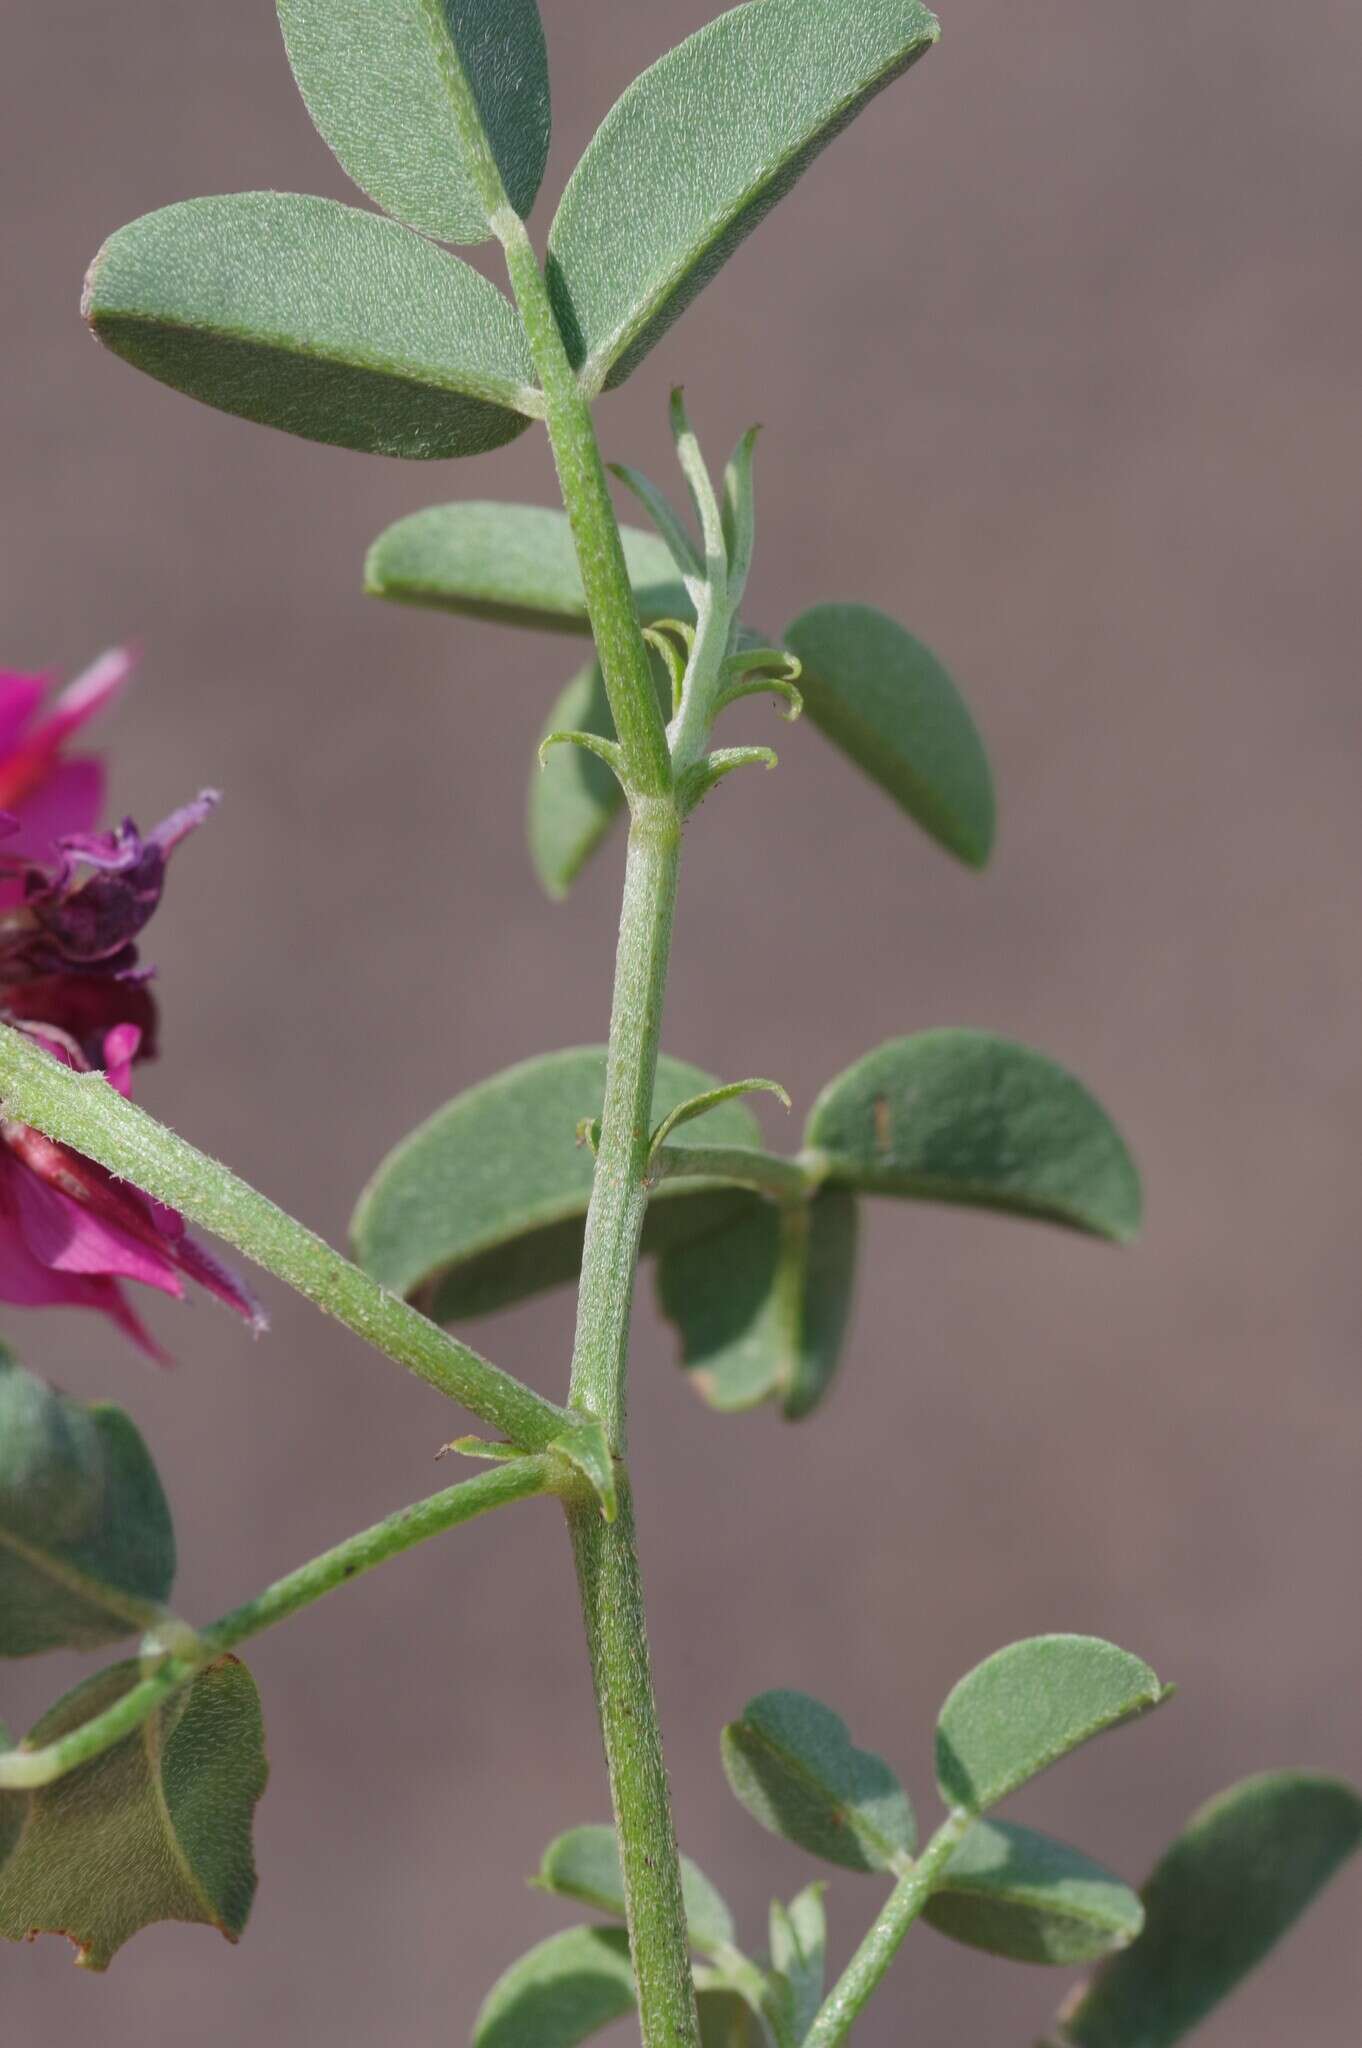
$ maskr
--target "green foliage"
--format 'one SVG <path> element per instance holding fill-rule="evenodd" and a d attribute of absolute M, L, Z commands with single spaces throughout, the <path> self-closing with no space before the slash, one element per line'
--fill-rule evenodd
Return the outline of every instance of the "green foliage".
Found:
<path fill-rule="evenodd" d="M 788 1988 L 789 2033 L 796 2042 L 802 2041 L 823 1997 L 826 1956 L 826 1917 L 822 1901 L 827 1886 L 819 1881 L 803 1889 L 787 1906 L 775 1900 L 770 1908 L 770 1944 L 772 1968 Z"/>
<path fill-rule="evenodd" d="M 278 0 L 280 22 L 295 78 L 314 123 L 354 182 L 385 210 L 423 233 L 451 243 L 480 243 L 493 233 L 474 165 L 459 137 L 448 74 L 451 59 L 461 65 L 475 97 L 491 151 L 513 208 L 528 214 L 543 176 L 551 133 L 547 56 L 536 0 Z"/>
<path fill-rule="evenodd" d="M 701 2048 L 769 2048 L 769 2038 L 758 2015 L 742 1994 L 736 1990 L 720 1986 L 699 1990 L 697 2000 Z"/>
<path fill-rule="evenodd" d="M 772 1690 L 748 1702 L 741 1718 L 724 1728 L 721 1745 L 724 1768 L 734 1794 L 761 1825 L 832 1863 L 857 1871 L 884 1871 L 912 1852 L 917 1835 L 909 1800 L 891 1769 L 876 1755 L 852 1747 L 846 1725 L 834 1712 L 802 1692 Z"/>
<path fill-rule="evenodd" d="M 615 1829 L 607 1825 L 580 1826 L 556 1838 L 546 1849 L 534 1883 L 548 1892 L 571 1898 L 622 1920 L 625 1916 L 625 1896 Z M 704 1954 L 730 1947 L 735 1938 L 731 1912 L 718 1891 L 689 1858 L 681 1857 L 682 1888 L 688 1929 L 693 1946 Z"/>
<path fill-rule="evenodd" d="M 520 1063 L 454 1099 L 389 1153 L 363 1192 L 351 1225 L 359 1259 L 367 1270 L 394 1292 L 429 1299 L 437 1319 L 450 1320 L 481 1314 L 574 1278 L 579 1268 L 583 1225 L 595 1168 L 591 1152 L 577 1137 L 578 1125 L 602 1111 L 605 1048 L 581 1048 Z M 650 1218 L 649 1244 L 660 1245 L 710 1226 L 742 1197 L 697 1181 L 675 1180 L 658 1186 Z M 748 1109 L 731 1101 L 711 1111 L 677 1136 L 676 1143 L 754 1144 L 761 1134 Z M 715 1083 L 702 1070 L 665 1057 L 659 1061 L 653 1107 L 655 1117 Z"/>
<path fill-rule="evenodd" d="M 777 1396 L 788 1419 L 807 1417 L 818 1406 L 834 1378 L 849 1317 L 856 1255 L 857 1215 L 855 1198 L 836 1189 L 820 1191 L 810 1202 L 779 1205 L 752 1195 L 712 1233 L 664 1251 L 656 1265 L 659 1302 L 681 1338 L 683 1362 L 697 1391 L 716 1409 L 736 1412 Z"/>
<path fill-rule="evenodd" d="M 93 260 L 82 309 L 97 338 L 136 367 L 182 392 L 226 411 L 303 437 L 356 450 L 420 459 L 475 454 L 515 439 L 538 406 L 527 345 L 516 313 L 501 293 L 470 266 L 390 221 L 318 197 L 258 192 L 186 201 L 145 216 L 115 233 Z"/>
<path fill-rule="evenodd" d="M 947 1805 L 978 1813 L 1000 1802 L 1021 1785 L 1089 1739 L 1160 1704 L 1169 1695 L 1148 1664 L 1101 1639 L 1075 1635 L 1049 1635 L 1025 1639 L 999 1650 L 961 1679 L 948 1696 L 939 1715 L 936 1742 L 936 1770 L 940 1792 Z"/>
<path fill-rule="evenodd" d="M 571 2048 L 636 2007 L 627 1933 L 621 1928 L 578 1927 L 548 1938 L 527 1952 L 503 1973 L 484 2000 L 473 2029 L 473 2048 Z"/>
<path fill-rule="evenodd" d="M 1273 1947 L 1362 1840 L 1362 1799 L 1352 1787 L 1332 1778 L 1283 1770 L 1246 1779 L 1203 1805 L 1158 1864 L 1143 1891 L 1145 1930 L 1136 1944 L 1106 1965 L 1083 1996 L 1063 2016 L 1057 2038 L 1072 2048 L 1170 2048 L 1192 2030 Z"/>
<path fill-rule="evenodd" d="M 589 392 L 621 383 L 821 151 L 875 95 L 928 49 L 939 33 L 936 21 L 916 0 L 752 0 L 703 27 L 635 80 L 607 116 L 573 173 L 549 233 L 548 279 L 570 357 Z"/>
<path fill-rule="evenodd" d="M 384 531 L 371 546 L 365 565 L 365 591 L 380 598 L 519 626 L 582 634 L 590 633 L 585 594 L 569 524 L 563 512 L 535 506 L 472 501 L 432 507 L 400 519 Z M 636 602 L 645 623 L 672 616 L 690 617 L 691 604 L 663 542 L 640 528 L 623 527 L 621 537 Z M 554 716 L 555 727 L 583 725 L 583 718 Z"/>
<path fill-rule="evenodd" d="M 77 1946 L 80 1965 L 101 1971 L 134 1932 L 157 1921 L 180 1921 L 213 1925 L 235 1942 L 248 1917 L 256 1882 L 251 1843 L 252 1810 L 264 1791 L 267 1772 L 258 1695 L 248 1670 L 233 1657 L 206 1667 L 129 1738 L 55 1783 L 26 1796 L 23 1832 L 0 1876 L 0 1934 L 17 1941 L 39 1932 L 62 1932 Z M 28 1747 L 40 1747 L 97 1715 L 137 1682 L 138 1666 L 128 1662 L 94 1676 L 68 1695 L 30 1732 Z"/>
<path fill-rule="evenodd" d="M 824 1088 L 807 1121 L 806 1142 L 829 1156 L 831 1181 L 871 1192 L 989 1208 L 1045 1219 L 1118 1241 L 1130 1240 L 1139 1228 L 1141 1205 L 1138 1177 L 1123 1141 L 1103 1109 L 1075 1078 L 1037 1052 L 984 1033 L 964 1030 L 937 1030 L 886 1042 Z"/>
<path fill-rule="evenodd" d="M 934 839 L 972 868 L 984 867 L 993 845 L 996 801 L 987 757 L 971 715 L 944 668 L 927 648 L 886 615 L 864 604 L 822 604 L 800 615 L 784 636 L 803 666 L 800 682 L 806 716 Z"/>
<path fill-rule="evenodd" d="M 91 1650 L 145 1629 L 169 1594 L 175 1571 L 175 1544 L 169 1509 L 149 1453 L 129 1417 L 112 1405 L 85 1406 L 46 1386 L 0 1349 L 0 1655 L 18 1657 L 58 1648 Z"/>
<path fill-rule="evenodd" d="M 926 1922 L 953 1940 L 1020 1962 L 1073 1965 L 1128 1946 L 1139 1935 L 1144 1916 L 1139 1899 L 1126 1885 L 1076 1850 L 1015 1824 L 996 1821 L 977 1821 L 955 1851 L 922 1913 Z"/>
<path fill-rule="evenodd" d="M 527 812 L 527 832 L 532 862 L 539 881 L 551 898 L 560 901 L 624 807 L 625 797 L 617 777 L 604 762 L 579 749 L 560 748 L 531 768 Z M 615 739 L 600 663 L 593 660 L 577 673 L 554 702 L 541 735 L 568 727 Z"/>

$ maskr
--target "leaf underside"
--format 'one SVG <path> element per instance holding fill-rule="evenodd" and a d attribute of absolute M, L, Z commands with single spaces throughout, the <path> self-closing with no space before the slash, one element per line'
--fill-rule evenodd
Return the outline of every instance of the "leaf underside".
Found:
<path fill-rule="evenodd" d="M 466 244 L 485 241 L 491 233 L 488 214 L 458 133 L 448 88 L 441 73 L 441 43 L 423 18 L 422 0 L 277 0 L 280 21 L 294 77 L 316 127 L 353 181 L 391 215 L 437 240 Z M 550 98 L 546 48 L 536 0 L 434 0 L 443 34 L 465 70 L 510 203 L 527 216 L 542 180 L 550 138 Z"/>
<path fill-rule="evenodd" d="M 823 1189 L 809 1203 L 783 1208 L 752 1194 L 716 1229 L 661 1255 L 656 1269 L 659 1303 L 680 1334 L 683 1363 L 694 1387 L 711 1406 L 728 1413 L 748 1409 L 771 1397 L 779 1398 L 787 1419 L 801 1419 L 821 1404 L 835 1374 L 850 1313 L 856 1249 L 856 1202 L 848 1193 Z"/>
<path fill-rule="evenodd" d="M 936 1737 L 937 1779 L 942 1798 L 949 1805 L 978 1813 L 992 1806 L 1082 1743 L 1159 1705 L 1167 1695 L 1157 1676 L 1142 1660 L 1101 1639 L 1075 1635 L 1050 1635 L 1025 1639 L 996 1652 L 959 1681 L 941 1708 Z"/>
<path fill-rule="evenodd" d="M 1139 1935 L 1143 1919 L 1140 1900 L 1131 1889 L 1080 1852 L 1033 1831 L 1007 1822 L 980 1821 L 968 1832 L 924 1910 L 925 1922 L 951 1939 L 1015 1961 L 1052 1965 L 1075 1965 L 1125 1947 Z"/>
<path fill-rule="evenodd" d="M 1095 1099 L 1074 1077 L 1038 1052 L 983 1032 L 950 1028 L 890 1041 L 865 1056 L 823 1090 L 810 1113 L 805 1142 L 829 1155 L 832 1181 L 868 1192 L 995 1209 L 1046 1220 L 1117 1241 L 1127 1241 L 1138 1232 L 1141 1210 L 1140 1182 L 1120 1134 Z"/>
<path fill-rule="evenodd" d="M 386 599 L 524 627 L 586 635 L 590 630 L 585 594 L 566 513 L 551 508 L 489 501 L 473 501 L 431 507 L 399 519 L 375 540 L 364 568 L 366 593 Z M 691 618 L 694 610 L 662 541 L 640 529 L 626 526 L 620 531 L 630 578 L 643 623 L 669 617 Z"/>
<path fill-rule="evenodd" d="M 245 1665 L 228 1657 L 206 1668 L 134 1733 L 95 1760 L 27 1797 L 22 1835 L 0 1875 L 0 1933 L 15 1941 L 42 1932 L 64 1933 L 76 1946 L 79 1965 L 101 1971 L 134 1932 L 157 1921 L 181 1921 L 216 1926 L 231 1942 L 240 1938 L 256 1886 L 251 1837 L 253 1808 L 263 1793 L 267 1773 L 258 1693 Z M 112 1705 L 139 1678 L 137 1663 L 125 1663 L 94 1676 L 59 1703 L 33 1730 L 27 1742 L 39 1748 Z"/>
<path fill-rule="evenodd" d="M 147 1625 L 141 1609 L 156 1608 L 168 1598 L 175 1573 L 175 1543 L 169 1509 L 154 1466 L 138 1432 L 123 1411 L 109 1405 L 86 1406 L 59 1394 L 0 1351 L 0 1655 L 18 1657 L 58 1648 L 87 1650 L 120 1640 Z"/>
<path fill-rule="evenodd" d="M 374 1174 L 357 1207 L 351 1230 L 361 1264 L 392 1291 L 421 1298 L 442 1321 L 478 1315 L 576 1278 L 594 1169 L 593 1154 L 575 1135 L 582 1119 L 600 1116 L 604 1092 L 605 1048 L 564 1051 L 522 1063 L 458 1096 L 396 1147 Z M 741 1202 L 740 1192 L 705 1181 L 676 1179 L 659 1184 L 645 1225 L 644 1250 L 653 1250 L 712 1226 Z M 726 1102 L 678 1132 L 677 1143 L 753 1145 L 761 1136 L 754 1117 L 741 1102 Z M 699 1069 L 663 1056 L 658 1065 L 653 1118 L 715 1083 Z"/>
<path fill-rule="evenodd" d="M 995 799 L 989 762 L 971 715 L 944 668 L 928 648 L 884 614 L 862 604 L 824 604 L 805 612 L 790 625 L 784 639 L 802 663 L 800 686 L 806 718 L 900 805 L 931 837 L 970 867 L 982 868 L 991 853 L 995 829 Z"/>
<path fill-rule="evenodd" d="M 1133 1946 L 1107 1963 L 1062 2020 L 1057 2038 L 1075 2048 L 1171 2048 L 1201 2022 L 1270 1951 L 1336 1871 L 1362 1845 L 1362 1797 L 1351 1785 L 1315 1774 L 1281 1770 L 1251 1778 L 1228 1789 L 1201 1808 L 1161 1860 L 1144 1889 L 1145 1931 Z"/>
<path fill-rule="evenodd" d="M 547 276 L 569 353 L 591 391 L 623 381 L 827 144 L 881 91 L 928 49 L 939 33 L 935 18 L 913 0 L 759 0 L 726 13 L 677 46 L 635 80 L 606 117 L 569 180 L 549 234 Z"/>
<path fill-rule="evenodd" d="M 863 1872 L 887 1870 L 895 1856 L 912 1852 L 917 1837 L 913 1813 L 900 1783 L 882 1758 L 852 1746 L 846 1724 L 833 1711 L 803 1693 L 774 1690 L 749 1701 L 740 1719 L 724 1728 L 721 1745 L 724 1768 L 733 1793 L 761 1825 L 832 1863 Z"/>
<path fill-rule="evenodd" d="M 419 460 L 472 454 L 498 447 L 524 431 L 534 380 L 527 342 L 515 310 L 498 290 L 470 266 L 389 220 L 321 198 L 271 191 L 183 201 L 135 221 L 113 235 L 90 265 L 82 309 L 97 339 L 148 375 L 221 410 L 322 443 Z"/>

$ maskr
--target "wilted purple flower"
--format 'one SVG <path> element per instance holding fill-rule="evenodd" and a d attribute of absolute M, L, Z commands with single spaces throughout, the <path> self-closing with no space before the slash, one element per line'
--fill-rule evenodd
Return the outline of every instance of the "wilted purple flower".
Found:
<path fill-rule="evenodd" d="M 205 792 L 144 837 L 130 820 L 108 833 L 90 831 L 103 792 L 100 763 L 57 759 L 61 743 L 125 681 L 132 658 L 110 655 L 62 694 L 50 719 L 31 727 L 44 680 L 0 674 L 0 791 L 17 809 L 0 815 L 0 1017 L 77 1071 L 103 1070 L 110 1085 L 127 1095 L 134 1061 L 153 1056 L 156 1015 L 137 941 L 160 900 L 170 854 L 216 805 L 216 793 Z M 63 1304 L 100 1309 L 155 1358 L 166 1358 L 125 1298 L 121 1282 L 132 1279 L 183 1299 L 186 1278 L 197 1281 L 260 1329 L 262 1311 L 233 1275 L 188 1233 L 181 1216 L 79 1154 L 4 1116 L 0 1104 L 0 1299 L 28 1306 Z"/>

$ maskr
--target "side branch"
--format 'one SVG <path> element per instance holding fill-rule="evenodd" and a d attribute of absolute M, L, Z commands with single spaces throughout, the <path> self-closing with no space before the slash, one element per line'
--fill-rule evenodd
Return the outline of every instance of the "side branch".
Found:
<path fill-rule="evenodd" d="M 104 1712 L 44 1748 L 0 1751 L 0 1790 L 32 1790 L 54 1782 L 104 1752 L 143 1724 L 164 1700 L 188 1682 L 208 1663 L 377 1565 L 449 1529 L 512 1502 L 552 1492 L 571 1492 L 575 1483 L 571 1471 L 550 1455 L 520 1457 L 414 1504 L 342 1542 L 277 1582 L 197 1635 L 193 1653 L 171 1654 Z"/>
<path fill-rule="evenodd" d="M 76 1074 L 11 1026 L 0 1027 L 0 1099 L 8 1114 L 74 1149 L 225 1240 L 381 1351 L 528 1450 L 543 1450 L 581 1422 L 456 1340 L 376 1282 L 266 1197 L 118 1094 L 99 1073 Z"/>

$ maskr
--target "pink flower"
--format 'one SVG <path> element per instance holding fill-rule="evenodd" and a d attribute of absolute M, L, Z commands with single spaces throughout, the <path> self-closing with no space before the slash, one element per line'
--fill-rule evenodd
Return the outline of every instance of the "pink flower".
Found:
<path fill-rule="evenodd" d="M 129 1095 L 133 1063 L 154 1054 L 155 1008 L 137 952 L 137 938 L 159 903 L 170 854 L 217 803 L 207 791 L 144 838 L 129 819 L 110 833 L 91 832 L 103 795 L 103 770 L 98 760 L 60 757 L 64 740 L 123 685 L 132 664 L 123 650 L 106 656 L 60 695 L 48 719 L 32 724 L 46 681 L 0 673 L 0 802 L 11 808 L 0 812 L 0 1017 L 77 1071 L 103 1070 L 111 1086 Z M 100 1309 L 158 1361 L 168 1362 L 123 1293 L 130 1279 L 182 1300 L 187 1278 L 198 1282 L 260 1329 L 265 1323 L 258 1305 L 232 1274 L 188 1233 L 181 1216 L 79 1154 L 0 1114 L 0 1299 L 25 1306 L 66 1305 Z"/>
<path fill-rule="evenodd" d="M 22 852 L 41 862 L 51 860 L 60 837 L 92 831 L 103 809 L 105 777 L 101 761 L 91 756 L 66 756 L 65 743 L 120 694 L 135 667 L 135 653 L 125 646 L 104 653 L 57 696 L 46 716 L 38 718 L 39 706 L 51 687 L 51 677 L 0 670 L 0 809 L 17 819 L 17 836 L 9 850 Z M 0 885 L 0 902 L 10 901 L 12 884 Z"/>
<path fill-rule="evenodd" d="M 160 1363 L 170 1363 L 123 1293 L 123 1281 L 137 1281 L 182 1300 L 186 1278 L 196 1281 L 245 1318 L 257 1332 L 266 1327 L 263 1312 L 242 1284 L 189 1234 L 181 1216 L 129 1184 L 118 1181 L 93 1162 L 21 1124 L 0 1119 L 0 1299 L 24 1306 L 62 1305 L 94 1308 L 110 1316 L 134 1342 Z M 110 1033 L 106 1049 L 109 1081 L 126 1093 L 129 1067 L 136 1054 L 137 1027 L 123 1026 Z"/>

